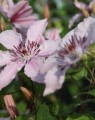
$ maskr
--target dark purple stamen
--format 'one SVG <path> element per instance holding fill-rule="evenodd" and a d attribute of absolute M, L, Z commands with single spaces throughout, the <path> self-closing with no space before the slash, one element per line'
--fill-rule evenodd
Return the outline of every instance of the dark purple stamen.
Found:
<path fill-rule="evenodd" d="M 14 45 L 15 50 L 13 50 L 12 49 L 11 54 L 14 58 L 15 59 L 21 59 L 21 56 L 23 59 L 26 55 L 28 57 L 29 56 L 33 57 L 39 53 L 40 52 L 39 45 L 37 42 L 32 42 L 31 44 L 29 40 L 26 46 L 25 43 L 24 43 L 21 41 L 18 47 L 15 47 Z M 30 59 L 31 59 L 31 58 L 30 57 Z"/>
<path fill-rule="evenodd" d="M 69 43 L 66 42 L 64 46 L 62 47 L 61 48 L 58 52 L 58 55 L 62 58 L 63 58 L 67 55 L 73 51 L 75 51 L 76 47 L 80 45 L 80 46 L 84 45 L 85 41 L 86 43 L 87 38 L 85 37 L 81 38 L 81 37 L 78 38 L 74 33 L 74 36 L 71 36 L 71 39 L 69 39 Z"/>

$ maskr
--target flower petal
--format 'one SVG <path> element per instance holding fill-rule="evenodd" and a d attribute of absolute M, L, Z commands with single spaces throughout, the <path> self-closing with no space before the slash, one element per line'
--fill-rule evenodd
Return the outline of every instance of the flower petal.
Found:
<path fill-rule="evenodd" d="M 33 59 L 26 64 L 25 66 L 24 73 L 33 80 L 33 79 L 37 74 L 39 70 L 42 66 L 43 62 L 43 59 L 37 58 L 35 59 Z"/>
<path fill-rule="evenodd" d="M 55 55 L 52 55 L 47 58 L 46 59 L 44 63 L 42 68 L 40 70 L 41 73 L 43 74 L 50 70 L 52 69 L 50 68 L 52 68 L 57 64 L 56 57 Z"/>
<path fill-rule="evenodd" d="M 71 39 L 71 36 L 75 35 L 74 34 L 74 29 L 72 30 L 64 36 L 62 41 L 60 42 L 60 46 L 63 48 L 66 43 L 69 44 Z"/>
<path fill-rule="evenodd" d="M 38 38 L 38 44 L 40 45 L 44 43 L 44 41 L 46 41 L 43 35 L 40 35 Z"/>
<path fill-rule="evenodd" d="M 19 1 L 16 5 L 15 3 L 14 7 L 12 7 L 9 11 L 8 17 L 12 19 L 10 20 L 13 21 L 18 18 L 21 17 L 26 17 L 30 15 L 31 15 L 32 11 L 31 6 L 29 6 L 29 4 L 27 0 L 23 0 Z"/>
<path fill-rule="evenodd" d="M 7 30 L 5 31 L 0 34 L 0 43 L 8 49 L 14 49 L 14 45 L 16 48 L 22 40 L 22 39 L 21 35 L 12 30 Z"/>
<path fill-rule="evenodd" d="M 1 4 L 0 5 L 0 12 L 6 17 L 8 17 L 9 10 L 14 6 L 13 0 L 2 0 Z"/>
<path fill-rule="evenodd" d="M 45 77 L 46 74 L 39 73 L 41 72 L 39 71 L 35 77 L 31 79 L 34 81 L 38 83 L 44 83 Z"/>
<path fill-rule="evenodd" d="M 58 67 L 54 67 L 49 71 L 47 73 L 45 77 L 45 81 L 44 82 L 46 86 L 43 94 L 45 96 L 52 93 L 61 88 L 64 81 L 66 72 L 69 68 L 69 66 L 66 66 L 64 69 L 64 70 L 59 69 Z"/>
<path fill-rule="evenodd" d="M 71 29 L 73 25 L 77 22 L 79 22 L 80 18 L 81 20 L 82 14 L 80 13 L 78 13 L 74 15 L 69 21 L 69 26 L 68 24 L 69 29 Z"/>
<path fill-rule="evenodd" d="M 85 20 L 78 24 L 78 26 L 74 29 L 70 31 L 70 32 L 65 35 L 65 37 L 63 37 L 63 39 L 61 43 L 59 44 L 62 46 L 63 46 L 67 43 L 70 43 L 71 37 L 75 35 L 79 38 L 81 38 L 86 37 L 87 39 L 85 47 L 86 46 L 87 46 L 93 43 L 94 41 L 95 43 L 95 18 L 89 17 L 85 19 L 83 19 Z"/>
<path fill-rule="evenodd" d="M 86 44 L 87 46 L 93 43 L 94 41 L 95 43 L 95 18 L 89 17 L 85 19 L 84 20 L 84 21 L 78 24 L 78 25 L 75 30 L 75 34 L 78 34 L 76 35 L 82 38 L 85 36 L 87 39 Z M 85 28 L 85 29 L 84 30 L 84 28 Z"/>
<path fill-rule="evenodd" d="M 87 7 L 87 5 L 82 2 L 80 2 L 77 0 L 75 0 L 74 4 L 78 9 L 83 10 L 81 9 L 86 9 Z"/>
<path fill-rule="evenodd" d="M 3 66 L 7 64 L 11 61 L 11 57 L 9 52 L 8 51 L 6 52 L 0 50 L 0 66 Z"/>
<path fill-rule="evenodd" d="M 55 40 L 60 40 L 61 39 L 58 29 L 54 28 L 54 29 L 47 30 L 45 34 L 45 35 L 48 39 Z"/>
<path fill-rule="evenodd" d="M 27 28 L 31 26 L 29 25 L 31 25 L 35 22 L 36 18 L 35 16 L 28 16 L 30 17 L 25 17 L 19 18 L 14 21 L 13 22 L 13 23 L 17 29 L 18 28 L 24 27 Z"/>
<path fill-rule="evenodd" d="M 27 35 L 27 41 L 26 41 L 27 43 L 29 39 L 30 42 L 34 41 L 38 41 L 37 40 L 40 34 L 41 35 L 43 33 L 47 25 L 47 19 L 42 19 L 44 20 L 40 20 L 36 22 L 32 25 L 31 26 L 28 30 Z"/>
<path fill-rule="evenodd" d="M 8 85 L 15 77 L 18 71 L 20 71 L 20 70 L 23 66 L 24 64 L 21 62 L 15 63 L 17 62 L 11 62 L 10 64 L 6 65 L 4 69 L 1 71 L 0 76 L 0 90 Z"/>
<path fill-rule="evenodd" d="M 55 41 L 51 40 L 46 40 L 48 41 L 44 41 L 43 44 L 40 45 L 39 50 L 40 48 L 39 56 L 48 56 L 54 53 L 55 53 L 59 46 L 60 40 Z"/>

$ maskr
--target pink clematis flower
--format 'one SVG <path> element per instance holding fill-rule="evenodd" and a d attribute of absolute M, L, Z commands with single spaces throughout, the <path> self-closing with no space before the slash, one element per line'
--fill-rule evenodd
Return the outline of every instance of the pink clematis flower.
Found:
<path fill-rule="evenodd" d="M 54 92 L 55 91 L 61 88 L 63 83 L 65 79 L 65 76 L 66 72 L 70 67 L 73 64 L 80 60 L 83 55 L 86 51 L 86 48 L 95 41 L 95 18 L 93 18 L 89 17 L 82 22 L 74 29 L 67 34 L 60 43 L 59 47 L 56 53 L 51 56 L 47 58 L 43 66 L 38 75 L 35 79 L 39 80 L 39 79 L 43 81 L 41 82 L 44 82 L 46 86 L 44 92 L 44 96 Z M 40 78 L 38 77 L 40 74 Z"/>
<path fill-rule="evenodd" d="M 0 6 L 0 11 L 5 17 L 9 18 L 10 22 L 17 28 L 24 28 L 22 27 L 27 28 L 33 23 L 34 23 L 34 22 L 36 19 L 36 17 L 31 15 L 32 13 L 32 9 L 30 5 L 29 7 L 29 2 L 26 0 L 22 0 L 20 1 L 16 4 L 14 4 L 12 0 L 3 0 L 1 5 Z"/>
<path fill-rule="evenodd" d="M 45 40 L 42 34 L 44 31 L 47 25 L 47 19 L 43 19 L 45 20 L 40 20 L 36 22 L 28 29 L 27 33 L 27 37 L 25 41 L 23 40 L 21 34 L 16 33 L 16 32 L 11 30 L 7 30 L 1 33 L 0 36 L 0 43 L 6 47 L 9 51 L 0 51 L 0 66 L 5 66 L 3 70 L 1 71 L 0 76 L 0 89 L 1 89 L 8 85 L 15 77 L 18 71 L 20 71 L 23 66 L 25 66 L 24 71 L 25 74 L 33 80 L 35 80 L 34 78 L 38 72 L 39 70 L 42 66 L 44 58 L 54 53 L 57 47 L 58 47 L 58 43 L 51 40 Z"/>

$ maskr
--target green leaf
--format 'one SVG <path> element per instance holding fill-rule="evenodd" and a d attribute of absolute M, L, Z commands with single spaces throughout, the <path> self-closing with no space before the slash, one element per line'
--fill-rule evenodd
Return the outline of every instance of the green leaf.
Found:
<path fill-rule="evenodd" d="M 44 104 L 43 104 L 41 105 L 40 105 L 37 115 L 37 120 L 56 120 L 53 116 L 52 117 L 49 111 L 48 106 Z"/>
<path fill-rule="evenodd" d="M 20 82 L 16 80 L 13 80 L 11 83 L 0 91 L 0 95 L 2 95 L 12 93 L 18 91 L 16 90 L 20 90 L 20 86 L 21 86 Z"/>
<path fill-rule="evenodd" d="M 88 94 L 93 95 L 91 96 L 95 97 L 95 89 L 93 89 L 89 91 Z"/>
<path fill-rule="evenodd" d="M 18 117 L 17 116 L 16 120 L 34 120 L 32 116 L 30 115 L 22 115 Z"/>
<path fill-rule="evenodd" d="M 19 102 L 17 105 L 17 110 L 18 108 L 19 113 L 24 113 L 26 109 L 26 105 L 25 102 L 21 101 L 23 102 Z"/>
<path fill-rule="evenodd" d="M 87 72 L 85 68 L 82 68 L 78 70 L 77 73 L 74 74 L 73 77 L 75 80 L 79 80 L 86 76 L 87 76 Z"/>
<path fill-rule="evenodd" d="M 65 120 L 95 120 L 93 119 L 95 118 L 92 119 L 92 117 L 84 115 L 73 115 L 69 117 Z"/>

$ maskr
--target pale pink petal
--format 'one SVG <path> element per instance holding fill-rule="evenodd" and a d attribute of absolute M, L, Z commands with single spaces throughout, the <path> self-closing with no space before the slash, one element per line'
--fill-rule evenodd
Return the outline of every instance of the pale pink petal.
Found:
<path fill-rule="evenodd" d="M 44 20 L 40 20 L 36 22 L 32 25 L 31 26 L 28 30 L 27 35 L 27 41 L 26 41 L 27 43 L 29 39 L 30 42 L 34 41 L 37 41 L 38 37 L 43 33 L 47 25 L 47 19 L 42 19 Z"/>
<path fill-rule="evenodd" d="M 15 77 L 18 71 L 20 71 L 24 64 L 21 62 L 16 62 L 18 63 L 14 62 L 9 63 L 11 64 L 6 65 L 4 69 L 1 71 L 0 76 L 0 90 L 8 85 Z"/>
<path fill-rule="evenodd" d="M 9 8 L 10 6 L 11 8 L 15 5 L 14 4 L 13 0 L 8 0 L 9 4 Z"/>
<path fill-rule="evenodd" d="M 93 22 L 94 20 L 95 22 L 94 18 L 90 17 L 87 18 L 83 20 L 83 21 L 79 23 L 77 27 L 76 26 L 75 31 L 78 33 L 76 34 L 82 37 L 86 35 L 87 33 L 88 35 L 88 31 L 90 27 L 90 26 Z M 84 28 L 85 28 L 85 29 L 84 30 Z"/>
<path fill-rule="evenodd" d="M 43 35 L 41 35 L 38 37 L 38 41 L 39 45 L 43 44 L 44 42 L 45 41 L 46 41 Z"/>
<path fill-rule="evenodd" d="M 74 15 L 69 21 L 69 25 L 68 26 L 70 30 L 72 26 L 81 19 L 82 15 L 81 13 L 78 13 Z"/>
<path fill-rule="evenodd" d="M 31 7 L 28 5 L 28 1 L 24 0 L 20 1 L 16 4 L 15 4 L 13 8 L 11 8 L 9 12 L 8 17 L 12 19 L 10 20 L 13 21 L 19 17 L 26 17 L 30 15 L 31 15 L 32 11 Z"/>
<path fill-rule="evenodd" d="M 87 41 L 85 41 L 85 45 L 87 46 L 93 43 L 94 41 L 95 43 L 95 18 L 89 17 L 85 19 L 81 22 L 80 22 L 76 28 L 72 30 L 64 36 L 62 42 L 59 44 L 62 46 L 66 45 L 64 44 L 69 44 L 72 37 L 72 36 L 76 35 L 78 38 L 82 37 L 80 38 L 86 37 L 87 39 Z"/>
<path fill-rule="evenodd" d="M 52 54 L 55 53 L 59 46 L 60 40 L 56 41 L 56 42 L 52 40 L 46 40 L 48 41 L 44 41 L 43 44 L 41 44 L 39 48 L 40 50 L 39 55 L 42 56 L 47 56 Z"/>
<path fill-rule="evenodd" d="M 58 29 L 54 28 L 54 29 L 47 30 L 45 34 L 48 39 L 55 40 L 60 40 L 61 39 Z"/>
<path fill-rule="evenodd" d="M 35 16 L 27 16 L 29 17 L 24 17 L 18 18 L 13 21 L 13 23 L 17 29 L 18 28 L 24 27 L 27 28 L 31 26 L 29 25 L 31 25 L 35 22 L 36 18 Z"/>
<path fill-rule="evenodd" d="M 45 77 L 45 82 L 44 80 L 45 85 L 45 89 L 43 95 L 45 96 L 52 93 L 61 88 L 64 81 L 66 72 L 69 68 L 69 66 L 67 66 L 63 69 L 65 70 L 61 70 L 60 68 L 54 67 L 49 71 L 47 73 Z"/>
<path fill-rule="evenodd" d="M 78 25 L 74 31 L 76 32 L 74 33 L 78 35 L 77 36 L 81 37 L 81 38 L 85 36 L 87 38 L 86 45 L 87 46 L 93 43 L 94 41 L 95 43 L 95 18 L 89 17 L 85 19 L 84 20 L 84 21 L 78 24 Z"/>
<path fill-rule="evenodd" d="M 24 73 L 33 80 L 33 79 L 37 74 L 39 70 L 42 66 L 43 62 L 43 59 L 37 58 L 35 59 L 33 59 L 25 65 Z"/>
<path fill-rule="evenodd" d="M 53 68 L 56 64 L 57 66 L 56 56 L 54 55 L 56 54 L 52 55 L 47 58 L 46 59 L 44 63 L 42 68 L 40 70 L 41 73 L 43 74 L 50 70 L 52 69 L 50 68 Z"/>
<path fill-rule="evenodd" d="M 22 40 L 22 39 L 21 35 L 12 30 L 7 30 L 5 31 L 0 34 L 0 43 L 8 49 L 14 49 L 14 45 L 16 48 Z"/>
<path fill-rule="evenodd" d="M 9 10 L 14 6 L 13 0 L 3 0 L 0 5 L 0 12 L 6 17 L 8 17 Z"/>
<path fill-rule="evenodd" d="M 0 66 L 3 66 L 7 64 L 11 61 L 11 57 L 9 52 L 8 51 L 6 52 L 0 50 Z"/>
<path fill-rule="evenodd" d="M 39 73 L 41 72 L 39 71 L 35 77 L 31 79 L 34 81 L 38 83 L 44 83 L 45 77 L 46 74 Z"/>
<path fill-rule="evenodd" d="M 75 63 L 79 61 L 82 57 L 84 53 L 82 46 L 78 46 L 76 47 L 74 52 L 69 54 L 63 58 L 65 59 L 62 60 L 63 61 L 63 65 L 70 65 Z M 61 60 L 60 62 L 58 63 L 62 64 Z"/>
<path fill-rule="evenodd" d="M 82 2 L 80 2 L 77 0 L 75 0 L 74 4 L 78 9 L 82 10 L 83 9 L 87 9 L 87 5 Z"/>
<path fill-rule="evenodd" d="M 46 61 L 44 58 L 44 62 L 40 68 L 40 70 L 37 74 L 33 79 L 35 81 L 39 83 L 44 83 L 46 73 L 50 70 L 52 70 L 50 69 L 57 65 L 57 61 L 56 60 L 55 55 L 51 55 L 50 57 L 46 58 Z"/>
<path fill-rule="evenodd" d="M 67 43 L 68 45 L 70 43 L 71 37 L 72 36 L 74 35 L 74 29 L 72 30 L 63 37 L 63 39 L 60 44 L 62 47 Z"/>
<path fill-rule="evenodd" d="M 14 9 L 16 9 L 17 7 L 18 11 L 19 12 L 16 12 L 17 15 L 18 13 L 19 17 L 23 18 L 21 17 L 27 17 L 31 15 L 32 13 L 32 8 L 29 4 L 28 0 L 24 0 L 20 1 L 16 4 Z M 20 9 L 18 7 L 19 5 Z"/>

